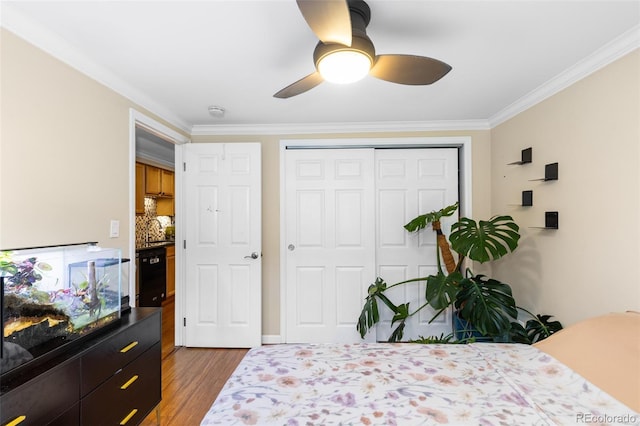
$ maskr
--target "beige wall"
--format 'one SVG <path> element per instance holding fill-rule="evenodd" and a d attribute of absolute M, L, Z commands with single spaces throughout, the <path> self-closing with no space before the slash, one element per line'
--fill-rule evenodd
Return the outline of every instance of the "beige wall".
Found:
<path fill-rule="evenodd" d="M 504 258 L 494 270 L 496 277 L 513 285 L 517 302 L 538 312 L 553 314 L 566 325 L 597 314 L 628 309 L 640 310 L 640 281 L 634 272 L 640 260 L 639 241 L 640 225 L 640 50 L 624 57 L 515 117 L 492 130 L 492 210 L 511 213 L 524 230 L 521 246 L 513 256 Z M 559 162 L 559 180 L 555 182 L 532 182 L 528 180 L 544 176 L 544 164 Z M 559 211 L 559 231 L 530 229 L 544 223 L 544 211 Z M 506 163 L 520 158 L 520 149 L 533 147 L 533 164 L 507 167 Z M 534 190 L 534 206 L 526 208 L 509 205 L 520 201 L 521 190 Z"/>
<path fill-rule="evenodd" d="M 0 80 L 0 248 L 96 241 L 104 246 L 122 249 L 123 256 L 128 257 L 129 200 L 129 109 L 136 106 L 127 99 L 29 44 L 3 28 L 1 33 Z M 112 218 L 120 221 L 120 238 L 109 238 L 109 225 Z M 141 107 L 136 109 L 160 121 Z"/>

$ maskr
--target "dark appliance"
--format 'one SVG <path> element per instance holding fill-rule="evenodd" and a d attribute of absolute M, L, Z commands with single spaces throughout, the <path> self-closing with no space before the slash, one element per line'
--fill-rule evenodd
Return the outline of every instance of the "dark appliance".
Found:
<path fill-rule="evenodd" d="M 165 247 L 157 247 L 139 251 L 139 279 L 138 288 L 139 286 L 138 306 L 147 307 L 159 307 L 166 296 L 166 251 Z"/>
<path fill-rule="evenodd" d="M 121 275 L 121 314 L 127 313 L 131 311 L 130 290 L 129 276 L 130 270 L 130 259 L 126 258 L 122 258 L 121 261 L 122 270 Z"/>

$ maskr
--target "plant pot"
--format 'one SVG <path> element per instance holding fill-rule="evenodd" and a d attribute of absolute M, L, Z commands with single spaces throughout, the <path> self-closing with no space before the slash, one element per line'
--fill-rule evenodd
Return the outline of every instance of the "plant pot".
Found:
<path fill-rule="evenodd" d="M 458 311 L 453 311 L 453 321 L 454 333 L 456 340 L 460 340 L 473 339 L 477 342 L 488 342 L 493 341 L 493 338 L 482 334 L 470 323 L 464 319 L 459 316 Z"/>

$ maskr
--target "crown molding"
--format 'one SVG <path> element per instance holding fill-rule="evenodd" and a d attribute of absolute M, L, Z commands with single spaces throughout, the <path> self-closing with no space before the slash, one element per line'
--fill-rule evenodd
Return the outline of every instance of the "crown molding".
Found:
<path fill-rule="evenodd" d="M 411 121 L 401 122 L 363 122 L 341 123 L 301 123 L 250 125 L 194 125 L 191 130 L 191 135 L 281 135 L 304 134 L 350 133 L 411 132 L 434 131 L 490 130 L 488 120 L 443 120 L 424 122 Z"/>
<path fill-rule="evenodd" d="M 15 9 L 10 2 L 2 2 L 2 12 L 0 16 L 0 26 L 4 28 L 82 73 L 156 115 L 182 131 L 188 133 L 191 126 L 166 108 L 154 101 L 145 94 L 122 80 L 108 69 L 92 61 L 85 55 L 59 36 L 47 30 Z"/>
<path fill-rule="evenodd" d="M 584 78 L 640 47 L 640 25 L 637 25 L 621 35 L 587 57 L 508 106 L 488 119 L 489 126 L 493 128 L 499 125 L 572 85 Z"/>

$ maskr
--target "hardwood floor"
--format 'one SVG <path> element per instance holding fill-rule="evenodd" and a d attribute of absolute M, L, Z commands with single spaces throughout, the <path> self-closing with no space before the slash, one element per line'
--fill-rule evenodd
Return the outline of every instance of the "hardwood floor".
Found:
<path fill-rule="evenodd" d="M 233 372 L 246 353 L 248 349 L 213 349 L 180 347 L 164 356 L 162 364 L 162 401 L 160 405 L 160 425 L 165 426 L 198 426 L 226 381 Z M 154 411 L 140 424 L 144 426 L 156 425 L 156 415 Z"/>

